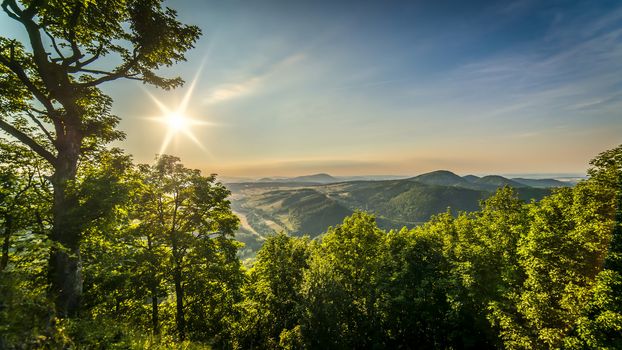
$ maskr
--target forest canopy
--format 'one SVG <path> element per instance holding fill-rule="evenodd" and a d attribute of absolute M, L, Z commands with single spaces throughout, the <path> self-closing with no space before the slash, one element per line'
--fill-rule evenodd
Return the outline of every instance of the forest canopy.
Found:
<path fill-rule="evenodd" d="M 198 27 L 178 22 L 176 12 L 157 0 L 81 1 L 1 0 L 2 11 L 28 33 L 25 43 L 0 36 L 0 184 L 0 349 L 126 349 L 130 348 L 321 349 L 373 348 L 378 349 L 622 349 L 622 146 L 603 152 L 592 160 L 587 179 L 572 187 L 560 188 L 538 201 L 524 202 L 513 188 L 505 186 L 481 203 L 479 211 L 455 213 L 449 209 L 414 229 L 381 230 L 372 214 L 360 210 L 314 239 L 277 233 L 266 239 L 253 264 L 244 266 L 237 255 L 243 245 L 234 238 L 240 219 L 232 212 L 229 190 L 213 176 L 185 167 L 176 156 L 159 154 L 152 164 L 136 164 L 130 155 L 108 144 L 125 136 L 117 128 L 120 118 L 111 113 L 112 99 L 100 90 L 100 85 L 119 79 L 135 80 L 167 90 L 182 85 L 181 78 L 160 76 L 158 70 L 182 61 L 201 34 Z M 97 63 L 113 55 L 119 65 L 105 69 Z"/>
<path fill-rule="evenodd" d="M 266 239 L 252 266 L 244 267 L 236 254 L 242 245 L 231 235 L 239 223 L 227 202 L 228 190 L 214 178 L 184 167 L 176 157 L 160 155 L 152 165 L 136 165 L 118 151 L 107 151 L 85 161 L 77 177 L 85 213 L 92 213 L 81 244 L 84 268 L 84 298 L 78 318 L 54 318 L 53 305 L 46 290 L 46 258 L 53 243 L 49 240 L 50 201 L 49 168 L 28 150 L 16 143 L 2 142 L 2 229 L 3 237 L 0 323 L 3 348 L 27 348 L 49 346 L 88 348 L 128 348 L 189 346 L 236 348 L 397 348 L 618 349 L 622 343 L 622 297 L 620 199 L 622 192 L 622 146 L 602 153 L 592 161 L 588 179 L 571 188 L 561 188 L 538 202 L 523 203 L 511 187 L 501 188 L 494 196 L 482 202 L 480 211 L 460 214 L 443 213 L 417 228 L 387 231 L 378 228 L 373 215 L 359 211 L 314 240 L 278 233 Z"/>

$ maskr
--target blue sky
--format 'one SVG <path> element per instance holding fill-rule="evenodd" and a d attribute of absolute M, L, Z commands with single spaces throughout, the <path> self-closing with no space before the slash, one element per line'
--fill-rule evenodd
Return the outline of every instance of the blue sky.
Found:
<path fill-rule="evenodd" d="M 168 5 L 178 10 L 182 21 L 200 26 L 205 33 L 186 61 L 165 71 L 191 81 L 204 61 L 187 113 L 193 118 L 208 121 L 214 126 L 194 126 L 193 131 L 204 147 L 200 147 L 180 133 L 165 152 L 178 155 L 188 165 L 228 176 L 296 175 L 323 172 L 339 175 L 382 174 L 414 174 L 443 168 L 462 173 L 545 173 L 584 172 L 591 157 L 622 142 L 622 1 L 355 1 L 167 1 Z M 114 112 L 123 118 L 121 126 L 128 136 L 121 145 L 139 161 L 148 162 L 158 153 L 166 131 L 163 126 L 143 119 L 160 113 L 141 86 L 133 82 L 115 82 L 104 88 L 115 100 Z M 188 87 L 171 92 L 147 89 L 169 106 L 178 104 Z M 3 18 L 0 29 L 13 31 Z"/>

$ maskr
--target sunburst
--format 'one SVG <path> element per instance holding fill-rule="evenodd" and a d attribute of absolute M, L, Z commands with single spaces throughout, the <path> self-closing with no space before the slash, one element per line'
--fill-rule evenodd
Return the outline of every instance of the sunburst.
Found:
<path fill-rule="evenodd" d="M 214 124 L 206 121 L 190 118 L 187 113 L 188 106 L 196 86 L 198 78 L 202 69 L 202 63 L 180 104 L 175 108 L 171 109 L 159 100 L 152 94 L 146 90 L 147 95 L 151 98 L 162 113 L 160 116 L 148 119 L 167 125 L 167 132 L 160 148 L 159 154 L 163 154 L 166 150 L 173 139 L 177 134 L 183 134 L 191 140 L 204 151 L 207 150 L 192 132 L 192 127 L 197 126 L 209 126 Z"/>

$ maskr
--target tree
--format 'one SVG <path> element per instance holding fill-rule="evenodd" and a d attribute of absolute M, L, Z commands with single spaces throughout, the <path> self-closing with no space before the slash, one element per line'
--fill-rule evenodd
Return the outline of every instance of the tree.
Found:
<path fill-rule="evenodd" d="M 386 260 L 386 233 L 378 228 L 373 216 L 365 213 L 357 212 L 343 220 L 343 224 L 329 230 L 312 252 L 302 289 L 307 303 L 306 327 L 303 331 L 312 348 L 361 348 L 384 347 L 385 340 L 382 327 L 384 295 L 379 295 L 384 271 L 383 264 Z"/>
<path fill-rule="evenodd" d="M 97 2 L 85 0 L 59 1 L 29 1 L 3 0 L 1 5 L 6 15 L 23 26 L 28 35 L 28 51 L 21 42 L 0 37 L 0 104 L 1 108 L 0 128 L 25 145 L 50 164 L 54 171 L 50 178 L 53 188 L 53 225 L 49 238 L 54 242 L 50 254 L 48 271 L 51 297 L 54 299 L 57 316 L 76 316 L 79 310 L 82 285 L 80 254 L 81 234 L 84 230 L 82 218 L 76 215 L 80 203 L 74 194 L 74 182 L 78 169 L 78 161 L 86 150 L 123 137 L 115 128 L 120 119 L 110 113 L 111 100 L 98 89 L 101 84 L 118 79 L 133 79 L 167 89 L 176 87 L 184 83 L 178 78 L 167 79 L 157 75 L 157 69 L 184 60 L 184 53 L 193 46 L 200 34 L 198 27 L 184 25 L 176 20 L 176 11 L 163 7 L 160 0 L 122 0 L 111 2 Z M 108 64 L 93 67 L 108 57 L 117 57 L 122 63 L 107 70 Z"/>
<path fill-rule="evenodd" d="M 16 143 L 0 142 L 0 180 L 2 184 L 0 191 L 0 201 L 2 205 L 0 209 L 0 226 L 2 230 L 2 237 L 0 263 L 0 273 L 8 266 L 12 238 L 19 230 L 27 230 L 37 232 L 41 234 L 45 232 L 45 223 L 48 219 L 50 194 L 48 183 L 45 177 L 49 172 L 44 163 L 39 159 L 28 149 Z"/>
<path fill-rule="evenodd" d="M 528 233 L 520 240 L 518 250 L 518 262 L 525 274 L 522 285 L 514 287 L 512 293 L 517 295 L 512 299 L 515 304 L 508 309 L 514 310 L 514 315 L 510 315 L 502 326 L 501 334 L 507 348 L 560 348 L 573 332 L 591 295 L 598 272 L 602 269 L 604 253 L 611 235 L 612 219 L 606 215 L 608 203 L 600 200 L 583 183 L 573 189 L 567 188 L 558 190 L 553 194 L 531 207 L 531 226 Z"/>
<path fill-rule="evenodd" d="M 249 348 L 257 346 L 265 348 L 273 348 L 277 346 L 281 334 L 292 329 L 301 323 L 303 316 L 303 298 L 301 291 L 304 270 L 308 268 L 309 250 L 309 240 L 307 236 L 301 238 L 288 236 L 284 233 L 279 233 L 268 237 L 257 254 L 257 259 L 249 275 L 250 282 L 245 291 L 245 296 L 247 300 L 244 311 L 247 317 L 243 318 L 242 322 L 245 331 L 240 336 L 239 342 L 245 347 Z"/>
<path fill-rule="evenodd" d="M 608 213 L 606 213 L 608 217 L 614 220 L 610 242 L 606 258 L 604 264 L 605 268 L 616 272 L 622 274 L 622 145 L 604 152 L 600 154 L 590 162 L 591 168 L 587 171 L 590 178 L 588 182 L 599 197 L 599 200 L 607 204 Z"/>
<path fill-rule="evenodd" d="M 424 225 L 411 230 L 403 229 L 396 232 L 392 231 L 388 233 L 387 242 L 388 249 L 387 268 L 380 288 L 388 295 L 384 328 L 390 336 L 389 348 L 399 348 L 409 344 L 417 344 L 417 348 L 449 348 L 452 337 L 453 326 L 450 317 L 449 302 L 447 297 L 450 267 L 446 252 L 454 230 L 454 219 L 449 212 L 435 217 Z"/>
<path fill-rule="evenodd" d="M 216 183 L 214 175 L 203 177 L 199 171 L 185 168 L 177 157 L 162 155 L 157 158 L 154 166 L 141 166 L 144 188 L 141 197 L 142 206 L 134 214 L 148 247 L 142 249 L 150 255 L 161 254 L 161 245 L 166 246 L 167 252 L 166 257 L 170 264 L 164 269 L 169 270 L 175 296 L 175 317 L 178 336 L 183 340 L 186 334 L 186 311 L 188 307 L 183 303 L 190 298 L 197 298 L 200 293 L 204 293 L 207 286 L 206 279 L 210 278 L 215 266 L 222 269 L 233 264 L 233 273 L 221 277 L 221 282 L 236 283 L 236 274 L 241 276 L 239 261 L 236 256 L 237 244 L 230 239 L 238 225 L 238 218 L 232 212 L 227 197 L 230 193 L 222 184 Z M 157 317 L 158 277 L 156 268 L 162 269 L 162 266 L 150 265 L 152 283 L 149 287 L 153 305 L 154 329 L 157 329 Z M 197 292 L 187 296 L 188 287 Z"/>
<path fill-rule="evenodd" d="M 50 311 L 45 300 L 45 273 L 45 259 L 49 246 L 45 236 L 49 227 L 51 196 L 49 184 L 45 177 L 50 169 L 28 149 L 16 142 L 5 142 L 0 140 L 0 320 L 0 348 L 11 348 L 15 344 L 35 347 L 37 335 L 32 331 L 33 325 L 42 325 Z"/>
<path fill-rule="evenodd" d="M 600 226 L 605 235 L 605 241 L 608 245 L 607 249 L 602 249 L 596 261 L 599 268 L 601 263 L 603 268 L 598 274 L 589 299 L 577 323 L 573 336 L 566 342 L 569 348 L 583 348 L 616 349 L 622 348 L 622 145 L 613 149 L 603 152 L 590 162 L 591 167 L 588 171 L 590 179 L 580 185 L 590 196 L 591 201 L 601 205 L 582 206 L 581 211 L 582 215 L 586 212 L 601 215 Z"/>

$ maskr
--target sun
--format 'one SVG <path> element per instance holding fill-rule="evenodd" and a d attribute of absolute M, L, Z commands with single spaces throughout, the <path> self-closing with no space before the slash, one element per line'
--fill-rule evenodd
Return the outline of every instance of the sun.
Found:
<path fill-rule="evenodd" d="M 178 109 L 174 111 L 171 111 L 167 108 L 160 106 L 163 113 L 160 117 L 152 118 L 148 118 L 165 125 L 167 130 L 166 134 L 161 145 L 160 154 L 164 153 L 175 136 L 181 134 L 191 140 L 202 149 L 206 150 L 192 131 L 194 126 L 201 126 L 212 125 L 214 124 L 205 121 L 194 119 Z"/>
<path fill-rule="evenodd" d="M 173 112 L 165 116 L 165 121 L 168 126 L 170 130 L 177 132 L 178 131 L 186 130 L 190 124 L 190 120 L 182 114 L 177 112 Z"/>
<path fill-rule="evenodd" d="M 182 134 L 191 140 L 204 151 L 207 151 L 192 132 L 193 126 L 206 126 L 216 125 L 213 123 L 189 117 L 187 113 L 189 101 L 190 101 L 203 65 L 202 63 L 180 104 L 177 108 L 171 109 L 165 105 L 145 89 L 145 93 L 150 97 L 163 114 L 158 117 L 152 118 L 146 118 L 166 125 L 167 131 L 162 143 L 159 154 L 163 154 L 165 152 L 173 138 L 178 134 Z"/>

